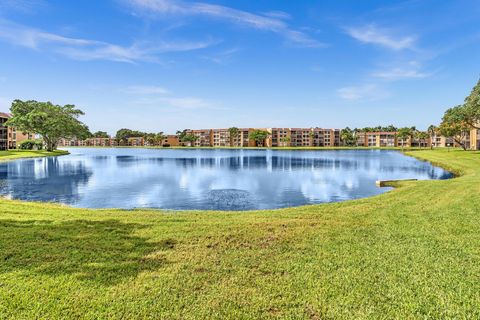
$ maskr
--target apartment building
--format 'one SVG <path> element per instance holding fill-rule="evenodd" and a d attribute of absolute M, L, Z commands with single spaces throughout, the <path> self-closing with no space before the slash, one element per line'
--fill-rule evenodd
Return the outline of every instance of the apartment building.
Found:
<path fill-rule="evenodd" d="M 9 143 L 8 140 L 8 128 L 4 125 L 10 116 L 8 114 L 4 113 L 0 113 L 0 150 L 7 150 L 8 148 Z"/>
<path fill-rule="evenodd" d="M 180 142 L 178 136 L 174 135 L 166 135 L 163 141 L 162 142 L 162 146 L 169 147 L 173 147 L 180 146 Z"/>
<path fill-rule="evenodd" d="M 211 147 L 213 144 L 213 130 L 211 129 L 202 129 L 200 130 L 189 130 L 188 129 L 187 134 L 191 134 L 198 138 L 193 142 L 193 146 L 198 147 Z"/>
<path fill-rule="evenodd" d="M 130 146 L 136 147 L 140 146 L 144 146 L 145 145 L 145 141 L 144 137 L 131 137 L 127 138 L 127 145 Z"/>
<path fill-rule="evenodd" d="M 290 146 L 291 140 L 291 130 L 288 128 L 272 128 L 268 130 L 270 132 L 270 136 L 266 144 L 272 147 L 285 147 Z"/>
<path fill-rule="evenodd" d="M 291 128 L 290 131 L 291 140 L 290 142 L 290 146 L 295 147 L 307 147 L 312 145 L 312 133 L 313 133 L 311 128 Z"/>
<path fill-rule="evenodd" d="M 312 138 L 311 142 L 311 146 L 318 147 L 332 147 L 341 145 L 340 134 L 340 129 L 326 129 L 317 127 L 312 129 L 312 133 L 311 134 Z"/>
<path fill-rule="evenodd" d="M 367 139 L 366 134 L 365 132 L 356 132 L 355 135 L 356 142 L 356 146 L 363 147 L 365 147 L 367 143 Z"/>
<path fill-rule="evenodd" d="M 0 150 L 4 150 L 13 149 L 17 148 L 18 144 L 23 141 L 29 139 L 34 139 L 36 135 L 29 133 L 25 133 L 18 131 L 12 127 L 7 127 L 3 124 L 12 116 L 9 114 L 0 112 Z"/>
<path fill-rule="evenodd" d="M 250 128 L 242 128 L 240 129 L 239 142 L 239 147 L 255 147 L 255 141 L 251 140 L 250 137 L 250 133 L 256 129 Z"/>
<path fill-rule="evenodd" d="M 364 141 L 362 145 L 368 147 L 396 147 L 397 145 L 397 132 L 366 132 L 363 136 L 365 140 Z"/>
<path fill-rule="evenodd" d="M 253 130 L 264 130 L 269 132 L 269 136 L 265 141 L 264 147 L 330 147 L 341 146 L 340 129 L 327 129 L 315 127 L 317 128 L 262 128 L 258 129 L 250 128 L 239 128 L 239 135 L 230 140 L 229 129 L 215 129 L 187 130 L 187 134 L 194 134 L 198 138 L 192 146 L 196 147 L 256 147 L 255 141 L 249 138 Z M 460 147 L 452 138 L 448 138 L 438 135 L 425 139 L 399 139 L 396 132 L 356 132 L 357 146 L 376 147 Z M 86 140 L 68 139 L 62 139 L 58 146 L 97 146 L 102 147 L 117 146 L 116 140 L 111 138 L 91 138 Z M 480 150 L 480 130 L 474 129 L 464 138 L 465 147 L 475 150 Z M 14 131 L 1 126 L 8 118 L 2 117 L 0 113 L 0 148 L 6 148 L 10 145 L 9 132 L 12 140 Z M 161 145 L 166 147 L 183 145 L 177 135 L 166 135 Z M 143 137 L 130 137 L 125 145 L 132 146 L 144 146 L 146 142 Z M 17 141 L 19 136 L 16 132 Z"/>
<path fill-rule="evenodd" d="M 230 134 L 228 129 L 213 129 L 212 132 L 212 141 L 214 142 L 211 144 L 215 147 L 226 147 L 230 146 Z"/>
<path fill-rule="evenodd" d="M 117 142 L 115 139 L 111 138 L 89 138 L 85 140 L 85 145 L 87 146 L 102 147 L 106 147 L 117 146 Z"/>

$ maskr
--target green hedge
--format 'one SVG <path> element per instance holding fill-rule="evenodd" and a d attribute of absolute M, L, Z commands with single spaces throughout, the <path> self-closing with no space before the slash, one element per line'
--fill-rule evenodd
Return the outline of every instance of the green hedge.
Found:
<path fill-rule="evenodd" d="M 18 149 L 25 150 L 35 150 L 33 149 L 39 150 L 43 149 L 43 142 L 40 140 L 24 140 L 18 144 Z"/>

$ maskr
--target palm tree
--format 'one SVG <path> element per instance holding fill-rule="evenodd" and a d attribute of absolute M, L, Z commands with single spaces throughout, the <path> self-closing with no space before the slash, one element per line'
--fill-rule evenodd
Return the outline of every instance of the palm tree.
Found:
<path fill-rule="evenodd" d="M 236 139 L 237 139 L 240 133 L 240 131 L 239 129 L 235 127 L 232 127 L 228 129 L 230 142 L 230 147 L 233 147 L 234 141 Z"/>
<path fill-rule="evenodd" d="M 438 131 L 438 127 L 434 125 L 430 125 L 427 130 L 428 134 L 430 135 L 431 141 L 430 146 L 432 150 L 433 148 L 433 140 L 436 135 Z"/>
<path fill-rule="evenodd" d="M 399 129 L 397 134 L 397 138 L 402 140 L 402 151 L 404 150 L 404 146 L 405 142 L 408 138 L 412 137 L 412 128 L 410 128 L 404 127 L 406 128 L 401 128 Z"/>
<path fill-rule="evenodd" d="M 163 141 L 165 138 L 165 136 L 163 132 L 158 132 L 160 133 L 155 134 L 155 144 L 161 146 L 162 146 L 163 142 Z"/>

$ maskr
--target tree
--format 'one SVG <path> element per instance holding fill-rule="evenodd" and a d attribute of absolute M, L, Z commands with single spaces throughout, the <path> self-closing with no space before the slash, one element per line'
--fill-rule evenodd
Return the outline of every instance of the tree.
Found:
<path fill-rule="evenodd" d="M 50 102 L 39 102 L 32 100 L 26 101 L 18 100 L 14 100 L 10 109 L 12 116 L 5 124 L 7 126 L 15 127 L 17 130 L 39 134 L 45 143 L 48 151 L 56 150 L 59 140 L 63 138 L 68 139 L 72 138 L 85 139 L 90 133 L 88 127 L 77 119 L 79 116 L 84 115 L 83 111 L 77 108 L 73 105 L 55 105 Z"/>
<path fill-rule="evenodd" d="M 256 144 L 256 146 L 263 146 L 265 142 L 269 135 L 269 132 L 264 130 L 256 129 L 258 130 L 253 130 L 249 135 L 249 139 L 254 140 Z"/>
<path fill-rule="evenodd" d="M 159 132 L 155 134 L 155 144 L 162 146 L 160 145 L 162 145 L 164 140 L 166 137 L 163 132 Z"/>
<path fill-rule="evenodd" d="M 103 131 L 98 131 L 92 134 L 93 139 L 94 138 L 110 138 L 110 137 L 107 132 Z"/>
<path fill-rule="evenodd" d="M 436 135 L 438 131 L 438 127 L 434 125 L 430 125 L 427 130 L 427 131 L 431 138 L 431 149 L 433 149 L 434 140 L 433 142 L 433 140 Z"/>
<path fill-rule="evenodd" d="M 119 130 L 118 130 L 116 134 L 115 138 L 119 143 L 122 142 L 126 144 L 128 142 L 128 138 L 135 137 L 142 137 L 146 138 L 147 137 L 147 133 L 135 130 L 127 129 L 128 128 L 123 128 Z"/>
<path fill-rule="evenodd" d="M 283 137 L 282 138 L 281 136 L 280 141 L 284 147 L 288 146 L 291 140 L 291 138 L 287 136 Z"/>
<path fill-rule="evenodd" d="M 190 143 L 191 148 L 192 147 L 194 146 L 194 142 L 198 140 L 199 137 L 192 134 L 185 134 L 182 139 L 181 141 Z"/>
<path fill-rule="evenodd" d="M 465 98 L 464 105 L 462 106 L 463 116 L 463 120 L 471 127 L 476 129 L 480 129 L 480 79 L 472 90 L 469 96 Z"/>
<path fill-rule="evenodd" d="M 154 133 L 147 133 L 145 136 L 145 140 L 146 140 L 149 146 L 154 146 L 156 143 L 156 134 Z"/>
<path fill-rule="evenodd" d="M 413 134 L 412 132 L 412 128 L 404 127 L 405 128 L 401 128 L 398 130 L 397 137 L 398 139 L 402 140 L 402 150 L 403 152 L 405 141 L 406 141 L 410 138 L 411 138 Z"/>
<path fill-rule="evenodd" d="M 341 130 L 340 134 L 340 138 L 343 143 L 348 146 L 352 146 L 355 145 L 356 141 L 354 133 L 349 127 L 345 127 L 347 128 Z"/>
<path fill-rule="evenodd" d="M 430 138 L 430 134 L 428 132 L 420 131 L 418 132 L 417 132 L 416 136 L 419 141 L 419 144 L 421 148 L 422 146 L 422 141 L 425 146 L 427 143 L 426 141 Z"/>
<path fill-rule="evenodd" d="M 187 129 L 185 129 L 181 131 L 180 130 L 176 131 L 176 134 L 180 142 L 182 143 L 184 142 L 183 140 L 187 133 Z"/>
<path fill-rule="evenodd" d="M 232 127 L 228 129 L 230 142 L 230 146 L 233 147 L 234 145 L 234 140 L 237 139 L 240 134 L 240 130 L 239 129 L 235 127 Z"/>
<path fill-rule="evenodd" d="M 441 122 L 439 129 L 440 134 L 446 137 L 451 138 L 466 151 L 467 148 L 465 141 L 470 129 L 471 129 L 471 125 L 464 116 L 465 114 L 464 105 L 459 105 L 454 107 L 447 110 L 444 115 Z"/>
<path fill-rule="evenodd" d="M 439 130 L 440 134 L 448 138 L 452 138 L 457 144 L 461 146 L 463 150 L 466 150 L 467 148 L 465 143 L 465 139 L 467 135 L 468 131 L 466 131 L 464 125 L 458 124 L 456 124 L 442 123 L 439 128 Z"/>

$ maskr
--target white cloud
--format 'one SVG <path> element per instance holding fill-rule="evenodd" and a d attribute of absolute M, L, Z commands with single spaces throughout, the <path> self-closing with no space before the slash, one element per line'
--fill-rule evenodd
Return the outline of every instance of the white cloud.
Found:
<path fill-rule="evenodd" d="M 129 46 L 123 46 L 106 42 L 87 39 L 75 38 L 67 37 L 12 23 L 4 20 L 0 20 L 0 39 L 13 44 L 37 50 L 50 50 L 76 60 L 106 60 L 124 62 L 151 61 L 155 61 L 158 54 L 169 52 L 189 51 L 206 48 L 216 43 L 213 40 L 193 42 L 184 41 L 176 42 L 158 42 L 153 44 L 135 43 Z"/>
<path fill-rule="evenodd" d="M 204 99 L 192 97 L 180 97 L 182 98 L 174 97 L 167 97 L 158 99 L 162 102 L 166 103 L 171 106 L 184 109 L 189 109 L 208 108 L 212 106 L 212 104 Z"/>
<path fill-rule="evenodd" d="M 324 45 L 302 32 L 291 29 L 284 21 L 288 16 L 282 12 L 272 12 L 262 15 L 236 9 L 225 6 L 210 4 L 199 2 L 185 2 L 173 0 L 124 0 L 127 4 L 138 10 L 146 11 L 152 13 L 167 15 L 202 16 L 224 20 L 235 24 L 260 30 L 273 32 L 281 35 L 292 42 L 305 47 L 319 47 Z"/>
<path fill-rule="evenodd" d="M 131 94 L 149 95 L 160 94 L 166 94 L 169 92 L 165 88 L 157 86 L 130 86 L 124 89 L 124 91 Z"/>
<path fill-rule="evenodd" d="M 408 63 L 393 67 L 383 69 L 372 73 L 371 76 L 385 80 L 390 81 L 400 80 L 407 79 L 420 79 L 429 77 L 433 74 L 427 73 L 421 71 L 421 64 L 416 61 L 410 61 Z"/>
<path fill-rule="evenodd" d="M 196 97 L 180 97 L 171 95 L 169 90 L 159 86 L 137 85 L 125 87 L 122 91 L 126 93 L 137 97 L 133 103 L 139 105 L 153 105 L 168 106 L 180 109 L 198 109 L 202 108 L 211 109 L 221 109 L 213 103 L 204 99 Z"/>
<path fill-rule="evenodd" d="M 214 62 L 215 63 L 220 65 L 224 65 L 228 63 L 236 53 L 240 51 L 240 49 L 238 48 L 232 48 L 216 53 L 209 55 L 203 56 L 203 59 Z"/>
<path fill-rule="evenodd" d="M 419 79 L 429 77 L 431 74 L 421 72 L 418 70 L 413 69 L 393 68 L 393 69 L 375 72 L 372 75 L 372 76 L 383 79 L 388 80 L 414 79 Z"/>
<path fill-rule="evenodd" d="M 352 28 L 347 28 L 346 30 L 349 35 L 355 39 L 363 43 L 379 45 L 390 49 L 395 50 L 411 49 L 415 46 L 416 36 L 402 36 L 400 37 L 392 35 L 390 31 L 386 29 L 381 29 L 373 25 L 367 25 L 362 27 Z"/>
<path fill-rule="evenodd" d="M 373 101 L 380 100 L 388 97 L 389 93 L 377 85 L 375 84 L 364 84 L 366 85 L 356 86 L 344 87 L 337 90 L 337 94 L 338 94 L 340 98 L 347 100 L 354 101 L 358 101 L 362 100 Z"/>
<path fill-rule="evenodd" d="M 0 13 L 3 11 L 17 11 L 23 13 L 33 13 L 39 10 L 39 8 L 45 7 L 46 5 L 45 1 L 41 0 L 1 0 L 0 5 Z"/>
<path fill-rule="evenodd" d="M 268 17 L 281 19 L 286 20 L 291 19 L 291 15 L 285 12 L 279 11 L 269 11 L 262 14 Z"/>

